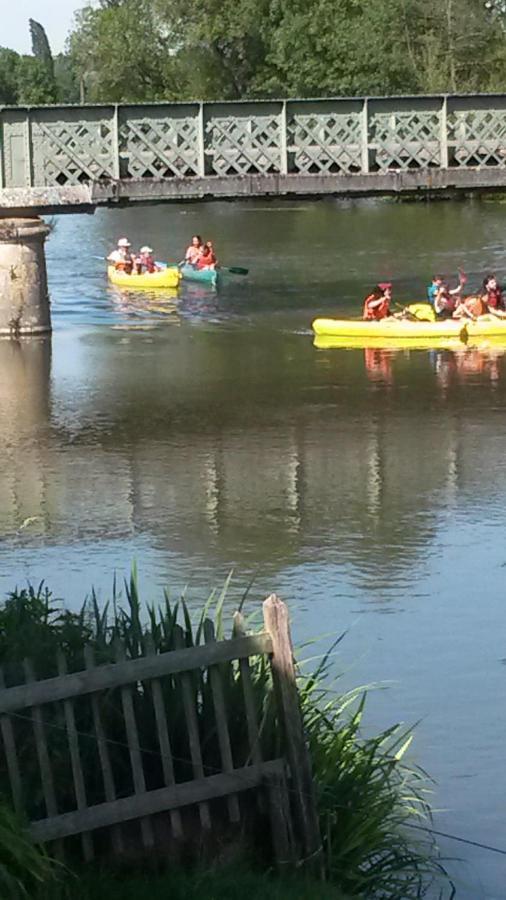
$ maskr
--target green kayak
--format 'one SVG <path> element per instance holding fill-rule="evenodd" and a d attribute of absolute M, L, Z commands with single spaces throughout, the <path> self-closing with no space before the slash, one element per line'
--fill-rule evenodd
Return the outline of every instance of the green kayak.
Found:
<path fill-rule="evenodd" d="M 180 269 L 183 279 L 184 280 L 203 283 L 211 285 L 213 287 L 217 287 L 220 276 L 219 270 L 211 269 L 198 269 L 189 264 L 184 264 Z"/>

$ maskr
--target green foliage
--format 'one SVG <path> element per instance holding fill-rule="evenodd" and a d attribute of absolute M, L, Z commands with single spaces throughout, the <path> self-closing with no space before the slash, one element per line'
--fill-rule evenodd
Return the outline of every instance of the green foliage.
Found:
<path fill-rule="evenodd" d="M 412 741 L 412 734 L 396 725 L 369 739 L 360 735 L 366 695 L 361 689 L 344 696 L 332 690 L 328 680 L 328 656 L 317 671 L 301 683 L 301 698 L 319 794 L 319 810 L 329 878 L 351 896 L 365 898 L 383 897 L 415 900 L 426 895 L 432 884 L 438 882 L 443 871 L 438 862 L 435 844 L 423 827 L 432 821 L 428 799 L 428 777 L 422 770 L 405 764 L 403 758 Z M 419 824 L 423 830 L 414 833 L 407 827 Z"/>
<path fill-rule="evenodd" d="M 78 77 L 83 79 L 86 101 L 139 102 L 178 98 L 180 89 L 177 66 L 171 54 L 170 34 L 166 28 L 162 28 L 151 0 L 124 0 L 124 2 L 97 9 L 88 5 L 76 15 L 77 27 L 69 38 L 69 54 Z"/>
<path fill-rule="evenodd" d="M 58 882 L 60 873 L 57 866 L 44 851 L 33 844 L 16 818 L 4 802 L 0 802 L 0 896 L 6 900 L 32 900 L 38 890 L 44 886 L 44 890 L 51 888 L 52 893 L 59 892 Z"/>
<path fill-rule="evenodd" d="M 56 102 L 56 88 L 54 79 L 48 72 L 45 63 L 35 57 L 23 56 L 19 58 L 17 69 L 17 103 L 24 105 L 50 104 Z"/>
<path fill-rule="evenodd" d="M 19 55 L 14 51 L 0 46 L 0 104 L 16 104 L 18 95 L 16 75 Z"/>
<path fill-rule="evenodd" d="M 72 893 L 73 900 L 170 900 L 187 900 L 192 897 L 201 900 L 234 900 L 243 895 L 250 900 L 345 900 L 344 896 L 332 885 L 310 881 L 305 878 L 285 876 L 281 879 L 270 875 L 235 866 L 231 867 L 220 867 L 220 871 L 204 869 L 195 871 L 170 868 L 170 873 L 156 876 L 146 873 L 136 876 L 131 873 L 124 878 L 104 873 L 100 874 L 84 869 L 74 883 Z M 60 900 L 59 894 L 53 894 L 50 900 Z"/>
<path fill-rule="evenodd" d="M 103 0 L 99 8 L 88 6 L 80 13 L 70 43 L 76 71 L 88 80 L 88 99 L 115 100 L 210 98 L 236 99 L 246 97 L 348 95 L 446 91 L 483 90 L 504 85 L 506 78 L 506 55 L 503 12 L 478 0 L 346 0 L 209 0 L 204 4 L 198 0 Z M 132 72 L 127 71 L 126 61 L 133 61 Z"/>

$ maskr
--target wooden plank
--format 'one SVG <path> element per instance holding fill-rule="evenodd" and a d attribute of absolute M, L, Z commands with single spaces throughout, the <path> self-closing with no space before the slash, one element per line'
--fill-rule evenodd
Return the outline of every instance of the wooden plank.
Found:
<path fill-rule="evenodd" d="M 321 870 L 322 854 L 322 845 L 315 799 L 310 757 L 306 744 L 303 724 L 296 682 L 296 677 L 287 606 L 275 595 L 271 595 L 263 603 L 264 624 L 272 639 L 273 651 L 271 658 L 272 671 L 278 700 L 279 710 L 285 741 L 286 752 L 290 766 L 292 783 L 300 835 L 304 857 L 311 860 L 317 870 Z"/>
<path fill-rule="evenodd" d="M 294 853 L 290 809 L 287 784 L 284 772 L 268 774 L 265 779 L 269 804 L 272 842 L 277 866 L 282 870 L 294 864 Z"/>
<path fill-rule="evenodd" d="M 175 674 L 250 656 L 272 652 L 272 642 L 268 634 L 259 634 L 190 648 L 180 649 L 157 655 L 99 666 L 92 669 L 44 680 L 39 682 L 20 685 L 0 691 L 0 714 L 99 691 L 120 687 L 128 683 L 147 680 L 169 674 Z"/>
<path fill-rule="evenodd" d="M 42 789 L 48 817 L 53 817 L 57 815 L 57 805 L 52 771 L 45 732 L 42 711 L 39 706 L 32 706 L 31 711 L 36 747 L 41 777 Z M 35 676 L 32 664 L 29 660 L 24 660 L 24 671 L 27 684 L 29 685 L 35 682 Z"/>
<path fill-rule="evenodd" d="M 175 780 L 172 753 L 168 731 L 166 713 L 162 689 L 159 679 L 152 679 L 151 686 L 162 764 L 165 786 L 175 785 Z M 170 815 L 172 830 L 176 839 L 183 839 L 183 832 L 181 816 L 178 810 L 171 810 Z M 146 649 L 148 655 L 155 655 L 155 647 L 150 634 L 146 638 Z"/>
<path fill-rule="evenodd" d="M 199 729 L 195 707 L 195 699 L 189 672 L 184 672 L 179 676 L 182 690 L 186 724 L 187 728 L 192 766 L 195 779 L 203 779 L 205 775 L 201 751 Z M 199 802 L 199 816 L 202 827 L 209 830 L 211 826 L 211 819 L 209 805 L 205 802 Z M 176 626 L 174 636 L 175 645 L 178 649 L 184 645 L 184 634 L 180 626 Z"/>
<path fill-rule="evenodd" d="M 265 762 L 260 766 L 248 766 L 234 770 L 232 773 L 222 773 L 164 788 L 90 807 L 86 810 L 66 813 L 53 818 L 32 822 L 30 826 L 30 832 L 33 839 L 38 842 L 45 842 L 77 834 L 87 830 L 105 827 L 166 811 L 205 802 L 235 793 L 260 787 L 269 775 L 282 773 L 286 764 L 283 759 Z"/>
<path fill-rule="evenodd" d="M 64 700 L 63 702 L 69 748 L 70 753 L 75 797 L 78 810 L 87 809 L 87 800 L 79 746 L 79 740 L 75 720 L 74 708 L 72 700 Z M 84 859 L 87 863 L 92 860 L 94 856 L 93 836 L 89 833 L 84 833 L 81 838 Z M 60 650 L 57 655 L 58 670 L 60 675 L 67 675 L 67 663 L 64 653 Z"/>
<path fill-rule="evenodd" d="M 2 735 L 13 803 L 16 813 L 20 816 L 24 813 L 22 784 L 20 774 L 13 727 L 10 717 L 7 714 L 0 716 L 0 728 Z M 0 666 L 0 690 L 5 688 L 4 672 Z"/>
<path fill-rule="evenodd" d="M 142 758 L 139 742 L 132 691 L 132 687 L 122 686 L 121 691 L 121 698 L 128 746 L 135 794 L 140 795 L 144 794 L 146 789 Z M 144 816 L 140 821 L 142 840 L 145 848 L 151 848 L 154 844 L 154 835 L 151 820 Z M 124 660 L 124 648 L 118 643 L 115 649 L 118 662 Z"/>
<path fill-rule="evenodd" d="M 262 762 L 262 756 L 260 738 L 251 673 L 248 657 L 239 661 L 240 672 L 245 706 L 250 754 L 253 763 L 258 764 Z M 233 622 L 234 636 L 243 636 L 246 634 L 243 616 L 238 612 L 234 613 Z"/>
<path fill-rule="evenodd" d="M 225 772 L 231 772 L 234 768 L 229 732 L 221 673 L 218 667 L 209 667 L 209 675 L 213 700 L 222 767 Z M 240 822 L 240 810 L 238 798 L 232 795 L 226 799 L 230 821 L 234 823 Z M 213 621 L 206 618 L 204 622 L 204 636 L 206 643 L 211 643 L 216 640 Z"/>
<path fill-rule="evenodd" d="M 111 802 L 116 801 L 116 793 L 107 739 L 103 725 L 101 716 L 99 699 L 96 693 L 90 696 L 95 731 L 97 739 L 97 746 L 101 768 L 106 801 Z M 111 836 L 113 849 L 116 855 L 122 854 L 123 850 L 123 843 L 122 834 L 120 826 L 113 826 Z M 86 645 L 84 651 L 85 665 L 88 670 L 94 669 L 94 652 L 92 646 Z"/>

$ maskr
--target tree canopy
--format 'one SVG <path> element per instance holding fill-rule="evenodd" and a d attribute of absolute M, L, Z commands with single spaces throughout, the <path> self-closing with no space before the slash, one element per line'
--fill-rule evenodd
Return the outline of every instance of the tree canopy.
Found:
<path fill-rule="evenodd" d="M 205 0 L 103 0 L 87 4 L 76 14 L 65 52 L 54 59 L 42 24 L 30 20 L 33 56 L 22 56 L 0 47 L 0 103 L 80 102 L 128 102 L 195 99 L 228 99 L 291 96 L 360 95 L 504 90 L 506 86 L 506 2 L 502 0 Z"/>

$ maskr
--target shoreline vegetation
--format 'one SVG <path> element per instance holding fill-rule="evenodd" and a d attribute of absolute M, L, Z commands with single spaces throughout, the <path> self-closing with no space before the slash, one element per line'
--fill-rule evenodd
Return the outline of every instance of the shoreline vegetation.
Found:
<path fill-rule="evenodd" d="M 65 51 L 54 56 L 43 23 L 27 20 L 32 42 L 32 55 L 23 55 L 4 47 L 0 48 L 0 103 L 18 105 L 65 103 L 131 103 L 164 101 L 372 96 L 503 91 L 506 80 L 506 5 L 498 0 L 370 0 L 361 4 L 344 0 L 287 0 L 283 4 L 275 0 L 207 0 L 205 5 L 195 0 L 100 0 L 93 4 L 84 0 L 68 35 Z"/>
<path fill-rule="evenodd" d="M 19 891 L 7 896 L 47 900 L 72 895 L 73 900 L 108 900 L 166 896 L 169 883 L 172 900 L 185 896 L 233 898 L 247 891 L 251 897 L 300 900 L 353 897 L 416 899 L 438 886 L 440 898 L 453 896 L 437 847 L 426 827 L 430 827 L 430 779 L 422 770 L 404 761 L 413 734 L 397 725 L 373 737 L 365 737 L 361 729 L 366 697 L 363 688 L 343 695 L 336 688 L 332 659 L 339 638 L 308 676 L 299 665 L 298 690 L 315 783 L 326 882 L 315 888 L 306 886 L 308 874 L 272 876 L 272 855 L 265 839 L 247 845 L 225 834 L 222 843 L 193 852 L 190 866 L 171 859 L 171 869 L 145 876 L 151 865 L 137 853 L 126 865 L 100 858 L 90 877 L 77 866 L 78 879 L 44 854 L 39 858 L 8 810 L 5 761 L 0 748 L 0 789 L 4 805 L 0 807 L 0 886 L 11 877 L 19 881 Z M 212 617 L 218 641 L 228 636 L 223 607 L 230 608 L 229 578 L 220 594 L 213 593 L 197 616 L 183 597 L 173 603 L 166 592 L 161 605 L 141 605 L 134 569 L 121 597 L 114 584 L 111 602 L 100 606 L 93 591 L 78 613 L 69 612 L 43 585 L 13 591 L 0 607 L 0 656 L 7 686 L 22 682 L 23 659 L 30 658 L 38 678 L 53 677 L 57 651 L 65 651 L 70 673 L 84 668 L 84 647 L 92 646 L 97 663 L 114 662 L 118 639 L 122 643 L 128 660 L 142 655 L 147 642 L 161 653 L 176 647 L 179 621 L 184 632 L 186 647 L 203 643 L 203 621 Z M 269 667 L 261 657 L 251 664 L 252 686 L 258 709 L 262 710 L 262 749 L 267 760 L 279 753 L 279 739 L 271 713 L 273 689 Z M 20 761 L 23 783 L 27 797 L 35 793 L 36 753 L 26 730 Z M 205 701 L 199 711 L 199 725 L 206 764 L 212 764 L 216 740 Z M 153 718 L 137 710 L 140 746 L 154 747 L 156 740 Z M 230 716 L 229 729 L 233 751 L 244 746 L 244 716 Z M 188 779 L 185 746 L 173 747 L 177 782 Z M 237 685 L 231 677 L 225 683 L 228 709 L 240 709 L 234 702 Z M 95 754 L 82 753 L 84 774 L 92 776 Z M 29 817 L 41 816 L 41 798 L 33 797 Z M 175 684 L 168 707 L 175 710 L 180 702 Z M 71 777 L 61 764 L 56 769 L 60 782 Z M 118 787 L 118 797 L 129 792 L 128 779 Z M 84 733 L 87 727 L 78 705 L 76 716 Z M 71 793 L 71 782 L 58 784 L 60 791 Z M 114 723 L 114 697 L 107 714 Z M 248 631 L 255 631 L 254 617 L 248 619 Z M 256 609 L 248 597 L 245 613 Z M 55 740 L 54 753 L 63 752 Z M 206 685 L 200 685 L 205 699 Z"/>

